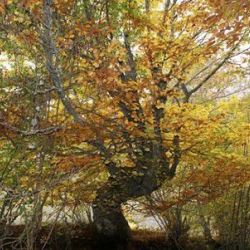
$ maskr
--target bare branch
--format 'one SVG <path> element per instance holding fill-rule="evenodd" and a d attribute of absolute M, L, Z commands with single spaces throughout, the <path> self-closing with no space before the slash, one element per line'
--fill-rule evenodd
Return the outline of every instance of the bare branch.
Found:
<path fill-rule="evenodd" d="M 209 80 L 221 69 L 228 60 L 232 57 L 232 53 L 237 49 L 241 41 L 244 36 L 245 35 L 243 35 L 239 42 L 234 46 L 232 48 L 222 60 L 222 61 L 215 66 L 210 73 L 201 80 L 199 84 L 198 84 L 192 89 L 186 93 L 185 92 L 186 100 L 184 101 L 188 102 L 192 94 L 196 92 Z M 200 71 L 189 81 L 187 82 L 189 83 L 194 79 L 200 74 L 208 68 L 207 66 Z M 185 85 L 187 84 L 182 84 Z"/>
<path fill-rule="evenodd" d="M 62 127 L 60 126 L 48 127 L 48 128 L 33 130 L 27 131 L 21 130 L 11 125 L 6 122 L 2 121 L 0 121 L 0 126 L 2 126 L 2 127 L 18 134 L 24 135 L 26 136 L 30 136 L 40 134 L 47 134 L 45 135 L 51 134 L 58 131 L 62 129 Z"/>
<path fill-rule="evenodd" d="M 198 85 L 191 90 L 189 92 L 189 97 L 194 93 L 198 91 L 210 78 L 211 80 L 211 77 L 215 75 L 222 66 L 226 63 L 230 56 L 228 55 L 207 75 Z"/>

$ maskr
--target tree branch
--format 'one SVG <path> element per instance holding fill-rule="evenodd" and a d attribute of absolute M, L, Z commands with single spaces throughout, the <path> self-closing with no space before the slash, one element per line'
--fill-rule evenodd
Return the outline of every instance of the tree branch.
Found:
<path fill-rule="evenodd" d="M 30 136 L 40 134 L 45 134 L 47 135 L 58 131 L 62 129 L 62 127 L 60 126 L 50 127 L 42 129 L 33 130 L 27 131 L 21 130 L 11 125 L 6 122 L 2 121 L 0 121 L 0 126 L 13 132 L 19 134 L 27 136 Z"/>
<path fill-rule="evenodd" d="M 73 117 L 76 122 L 82 124 L 86 123 L 86 122 L 76 111 L 68 97 L 67 97 L 62 85 L 61 75 L 56 65 L 57 57 L 57 49 L 54 42 L 52 35 L 52 6 L 53 0 L 44 0 L 44 5 L 43 12 L 44 10 L 43 34 L 41 35 L 43 48 L 44 48 L 46 60 L 46 67 L 54 86 L 56 89 L 58 95 L 69 114 Z"/>
<path fill-rule="evenodd" d="M 180 144 L 180 140 L 178 135 L 175 135 L 173 139 L 173 148 L 174 146 L 173 155 L 173 163 L 170 169 L 169 174 L 170 177 L 174 177 L 174 176 L 176 172 L 177 167 L 179 163 L 181 156 Z"/>
<path fill-rule="evenodd" d="M 209 74 L 201 80 L 199 84 L 198 84 L 192 89 L 186 93 L 185 92 L 186 98 L 186 102 L 188 102 L 192 94 L 196 92 L 209 80 L 218 72 L 231 57 L 233 52 L 237 49 L 242 39 L 240 39 L 240 40 L 227 54 L 221 62 L 217 64 Z M 198 74 L 200 74 L 200 73 L 205 70 L 202 69 Z M 198 75 L 196 74 L 197 75 L 188 82 L 190 82 Z M 186 86 L 184 83 L 183 86 L 184 84 L 186 88 Z M 206 66 L 205 69 L 207 68 Z"/>

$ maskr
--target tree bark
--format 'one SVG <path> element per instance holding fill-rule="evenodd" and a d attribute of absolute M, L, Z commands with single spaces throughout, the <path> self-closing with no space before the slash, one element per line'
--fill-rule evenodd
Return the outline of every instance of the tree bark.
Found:
<path fill-rule="evenodd" d="M 102 247 L 108 244 L 109 248 L 113 247 L 113 249 L 125 249 L 131 236 L 130 228 L 128 223 L 122 212 L 121 205 L 130 199 L 150 194 L 159 187 L 158 179 L 156 174 L 149 170 L 132 170 L 121 170 L 114 175 L 109 177 L 108 181 L 97 192 L 96 198 L 93 204 L 93 215 L 95 232 L 99 242 Z"/>
<path fill-rule="evenodd" d="M 95 200 L 93 204 L 93 215 L 95 234 L 98 243 L 98 247 L 101 249 L 102 247 L 109 248 L 118 249 L 124 247 L 125 250 L 126 246 L 131 235 L 130 232 L 130 228 L 127 221 L 122 213 L 121 204 L 127 200 L 128 198 L 117 184 L 114 180 L 111 179 L 101 188 L 97 191 L 97 195 Z"/>

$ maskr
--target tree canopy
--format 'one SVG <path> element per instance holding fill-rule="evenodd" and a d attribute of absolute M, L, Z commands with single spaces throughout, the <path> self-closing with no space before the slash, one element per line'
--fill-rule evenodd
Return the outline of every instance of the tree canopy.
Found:
<path fill-rule="evenodd" d="M 34 213 L 28 216 L 30 222 L 36 218 L 37 228 L 41 227 L 44 206 L 56 206 L 61 203 L 69 207 L 81 204 L 92 204 L 94 225 L 101 238 L 117 237 L 121 240 L 130 236 L 130 228 L 122 212 L 121 205 L 132 199 L 147 197 L 171 184 L 174 188 L 180 187 L 179 198 L 169 197 L 169 204 L 184 204 L 191 201 L 206 204 L 222 196 L 227 189 L 240 187 L 249 181 L 249 138 L 250 134 L 249 111 L 249 44 L 250 6 L 249 1 L 205 0 L 162 0 L 107 0 L 103 1 L 91 0 L 5 0 L 0 3 L 0 43 L 1 49 L 0 110 L 1 158 L 0 167 L 1 193 L 12 205 L 18 216 L 26 211 L 21 209 L 31 205 Z M 2 204 L 1 221 L 9 213 Z M 29 250 L 35 242 L 30 242 Z"/>

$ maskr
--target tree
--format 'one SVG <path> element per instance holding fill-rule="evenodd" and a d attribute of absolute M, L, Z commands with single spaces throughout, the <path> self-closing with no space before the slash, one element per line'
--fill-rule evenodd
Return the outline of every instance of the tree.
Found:
<path fill-rule="evenodd" d="M 162 1 L 70 1 L 54 1 L 50 0 L 38 1 L 27 0 L 22 2 L 13 0 L 2 4 L 1 10 L 3 14 L 1 25 L 4 29 L 2 43 L 3 51 L 11 57 L 17 54 L 23 56 L 24 61 L 31 63 L 36 62 L 35 67 L 39 69 L 43 83 L 38 90 L 49 97 L 49 109 L 52 114 L 44 124 L 38 129 L 30 131 L 23 130 L 19 120 L 14 122 L 5 115 L 1 125 L 3 129 L 17 133 L 30 134 L 52 134 L 56 139 L 58 149 L 67 153 L 62 156 L 55 155 L 56 160 L 63 158 L 64 167 L 89 166 L 96 166 L 109 174 L 107 180 L 97 191 L 93 202 L 94 224 L 98 234 L 101 238 L 113 240 L 127 240 L 130 234 L 130 229 L 121 209 L 121 204 L 131 199 L 148 195 L 160 188 L 166 180 L 171 180 L 175 175 L 182 158 L 187 153 L 199 149 L 206 150 L 204 143 L 209 141 L 209 134 L 223 124 L 222 114 L 210 111 L 207 107 L 192 102 L 193 96 L 198 93 L 203 86 L 211 83 L 214 76 L 224 68 L 230 69 L 226 64 L 240 53 L 246 52 L 240 48 L 248 36 L 247 26 L 237 23 L 229 28 L 224 22 L 220 24 L 221 16 L 216 14 L 217 6 L 211 1 L 166 1 L 162 9 Z M 78 147 L 81 153 L 79 157 L 73 147 Z M 26 76 L 22 91 L 29 80 Z M 28 119 L 25 115 L 19 119 Z M 8 110 L 14 109 L 9 105 Z M 197 154 L 196 159 L 201 160 Z"/>

